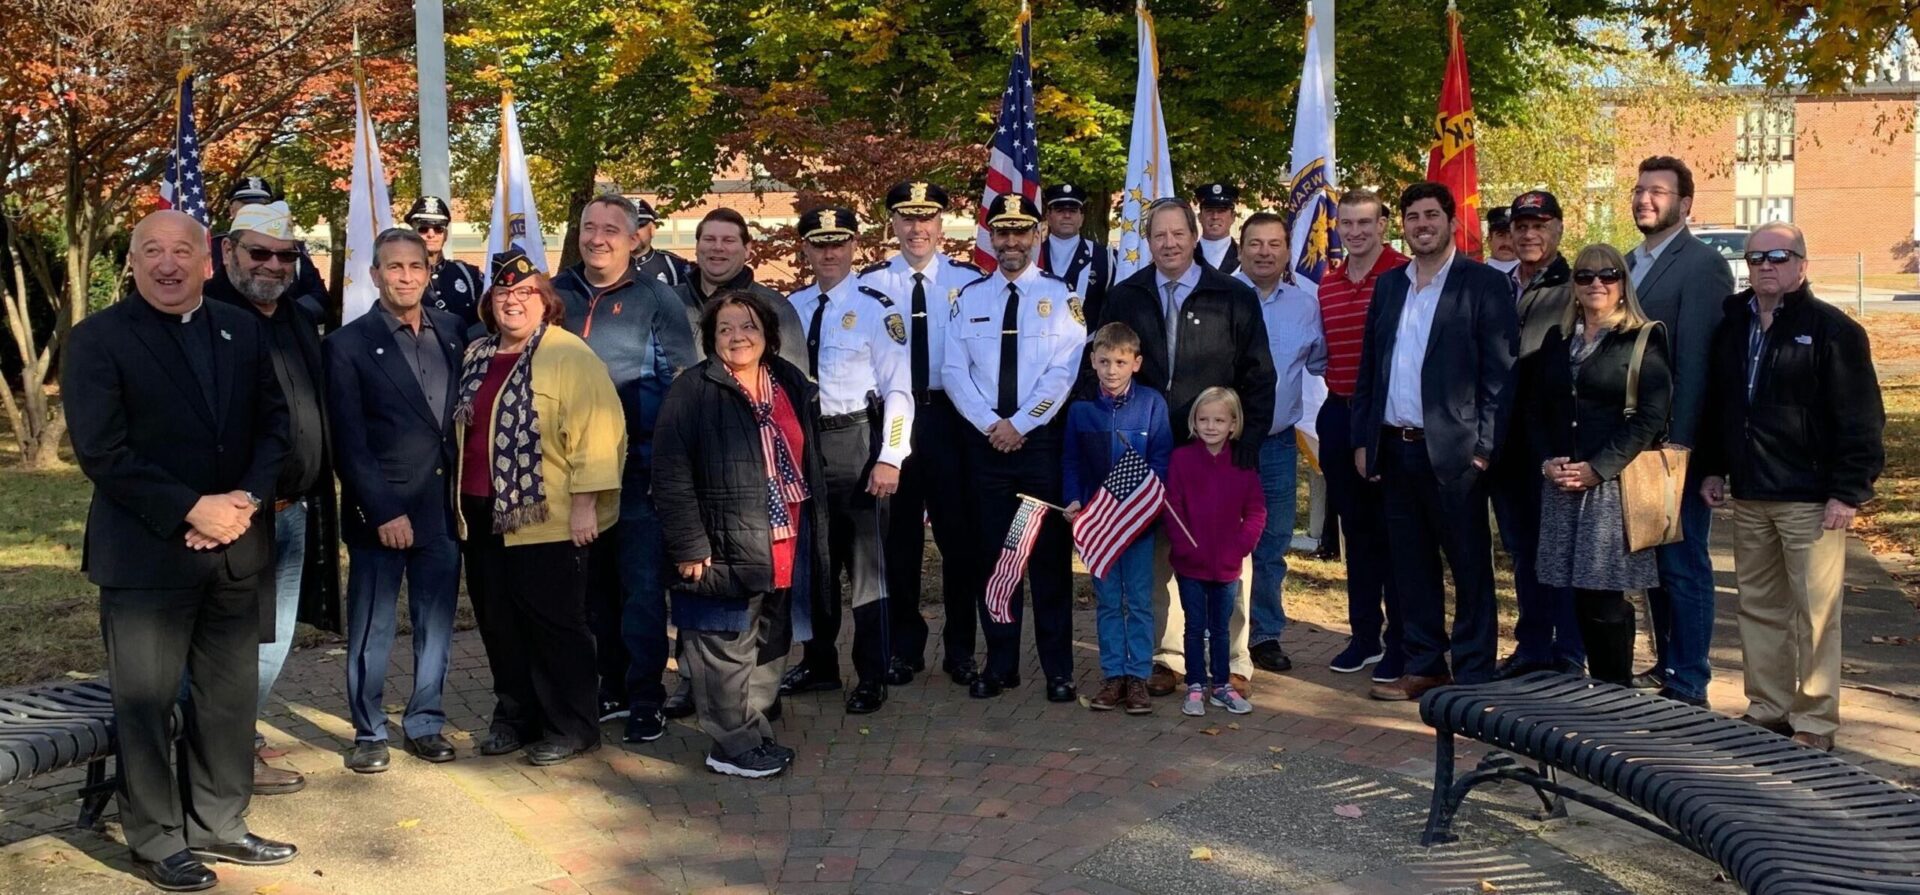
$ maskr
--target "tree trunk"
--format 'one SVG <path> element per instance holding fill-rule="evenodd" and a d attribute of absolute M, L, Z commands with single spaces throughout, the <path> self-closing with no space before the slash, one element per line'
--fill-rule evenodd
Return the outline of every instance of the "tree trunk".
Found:
<path fill-rule="evenodd" d="M 581 260 L 578 245 L 580 216 L 587 203 L 595 197 L 597 170 L 595 166 L 587 165 L 576 171 L 569 188 L 568 199 L 567 223 L 559 268 L 554 273 L 577 264 Z"/>
<path fill-rule="evenodd" d="M 13 274 L 12 281 L 0 287 L 9 334 L 22 361 L 20 396 L 17 401 L 10 386 L 0 382 L 0 399 L 20 453 L 22 467 L 35 470 L 58 466 L 58 447 L 67 430 L 62 408 L 50 400 L 46 386 L 52 368 L 53 345 L 62 328 L 57 324 L 46 345 L 40 345 L 34 335 L 29 306 L 27 270 L 17 231 L 9 229 L 7 246 Z"/>

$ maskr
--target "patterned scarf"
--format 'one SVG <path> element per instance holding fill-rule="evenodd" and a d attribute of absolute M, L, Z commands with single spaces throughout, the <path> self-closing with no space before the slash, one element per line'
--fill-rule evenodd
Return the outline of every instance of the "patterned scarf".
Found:
<path fill-rule="evenodd" d="M 539 420 L 534 406 L 531 371 L 534 355 L 548 327 L 543 323 L 524 347 L 493 402 L 494 438 L 492 445 L 493 533 L 504 533 L 548 520 L 549 512 L 542 474 L 542 453 Z M 497 331 L 472 344 L 463 362 L 458 400 L 453 415 L 458 424 L 474 426 L 474 401 L 501 343 Z"/>
<path fill-rule="evenodd" d="M 774 421 L 774 408 L 779 388 L 765 364 L 758 368 L 759 393 L 765 397 L 765 401 L 754 401 L 750 393 L 748 399 L 757 423 L 765 465 L 769 472 L 767 483 L 772 539 L 776 542 L 794 537 L 797 533 L 789 506 L 805 502 L 811 495 L 794 459 L 787 438 Z"/>

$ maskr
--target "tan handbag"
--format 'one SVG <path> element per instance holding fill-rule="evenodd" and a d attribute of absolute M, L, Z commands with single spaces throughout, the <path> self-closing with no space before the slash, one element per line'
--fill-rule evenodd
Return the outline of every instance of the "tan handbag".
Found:
<path fill-rule="evenodd" d="M 1668 445 L 1663 440 L 1637 455 L 1619 474 L 1627 548 L 1631 552 L 1682 541 L 1681 509 L 1690 452 L 1688 448 Z M 1642 362 L 1648 341 L 1654 329 L 1663 325 L 1656 321 L 1640 327 L 1629 362 L 1624 413 L 1630 419 L 1637 411 L 1637 395 Z"/>

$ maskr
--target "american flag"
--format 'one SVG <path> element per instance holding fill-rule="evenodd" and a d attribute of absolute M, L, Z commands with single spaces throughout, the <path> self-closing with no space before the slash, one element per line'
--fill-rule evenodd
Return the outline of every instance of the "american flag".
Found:
<path fill-rule="evenodd" d="M 178 87 L 176 139 L 159 192 L 161 208 L 179 210 L 193 217 L 203 225 L 210 224 L 204 184 L 200 168 L 200 153 L 194 126 L 192 86 L 193 78 L 191 68 L 184 68 L 179 75 Z"/>
<path fill-rule="evenodd" d="M 1012 623 L 1010 608 L 1012 596 L 1022 577 L 1049 506 L 1025 495 L 1020 495 L 1021 502 L 1006 536 L 1000 556 L 986 588 L 986 603 L 991 620 L 1000 623 Z"/>
<path fill-rule="evenodd" d="M 1122 456 L 1114 465 L 1091 501 L 1073 522 L 1073 536 L 1089 574 L 1103 578 L 1120 554 L 1158 517 L 1165 502 L 1164 486 L 1140 454 L 1129 445 Z"/>
<path fill-rule="evenodd" d="M 1017 192 L 1038 203 L 1039 188 L 1038 157 L 1030 57 L 1030 16 L 1024 4 L 1019 18 L 1020 44 L 1013 58 L 1003 97 L 999 118 L 990 146 L 990 160 L 984 195 L 980 206 L 973 259 L 984 271 L 993 272 L 998 265 L 991 241 L 991 231 L 986 222 L 987 209 L 999 195 Z"/>

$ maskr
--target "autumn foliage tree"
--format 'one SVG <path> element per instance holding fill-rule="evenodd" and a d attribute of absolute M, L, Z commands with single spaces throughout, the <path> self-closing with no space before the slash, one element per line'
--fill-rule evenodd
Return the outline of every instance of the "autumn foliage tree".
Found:
<path fill-rule="evenodd" d="M 347 62 L 346 44 L 354 22 L 379 20 L 374 0 L 201 0 L 189 5 L 148 3 L 141 0 L 0 0 L 0 16 L 9 23 L 17 51 L 0 57 L 0 203 L 4 204 L 6 253 L 0 291 L 12 350 L 19 362 L 19 391 L 0 389 L 25 464 L 31 468 L 53 463 L 66 425 L 60 408 L 47 394 L 65 337 L 90 309 L 89 292 L 111 239 L 152 200 L 173 137 L 176 76 L 186 58 L 199 64 L 198 124 L 211 180 L 261 142 L 233 139 L 248 128 L 258 135 L 284 130 L 306 79 L 337 70 Z"/>

